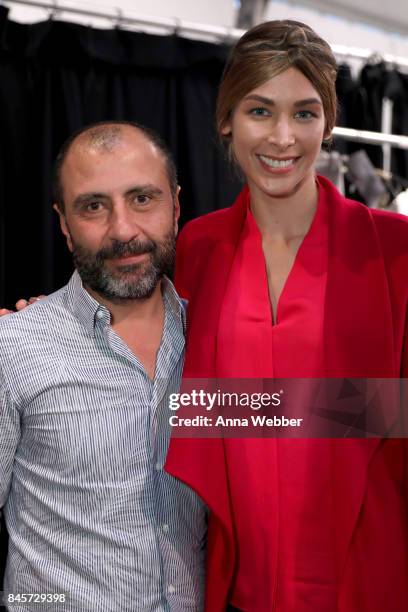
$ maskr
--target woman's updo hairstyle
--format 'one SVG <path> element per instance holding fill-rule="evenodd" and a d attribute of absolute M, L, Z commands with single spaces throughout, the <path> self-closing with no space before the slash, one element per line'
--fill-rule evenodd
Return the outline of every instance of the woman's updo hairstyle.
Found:
<path fill-rule="evenodd" d="M 222 130 L 230 119 L 238 103 L 251 91 L 291 67 L 297 68 L 312 84 L 321 97 L 326 123 L 326 135 L 330 135 L 336 121 L 337 109 L 337 100 L 335 86 L 337 67 L 336 61 L 329 45 L 308 26 L 300 22 L 289 20 L 276 20 L 263 23 L 247 31 L 234 46 L 227 61 L 219 89 L 216 113 L 217 130 L 224 143 L 228 145 L 231 135 L 223 135 Z"/>

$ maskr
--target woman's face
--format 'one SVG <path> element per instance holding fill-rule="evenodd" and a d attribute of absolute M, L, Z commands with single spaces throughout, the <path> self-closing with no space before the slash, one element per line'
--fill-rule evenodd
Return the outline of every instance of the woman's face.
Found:
<path fill-rule="evenodd" d="M 309 80 L 297 68 L 290 68 L 247 94 L 234 109 L 231 120 L 224 126 L 223 134 L 231 134 L 233 150 L 237 161 L 246 177 L 253 197 L 258 193 L 280 198 L 294 196 L 306 183 L 314 184 L 314 163 L 320 151 L 322 141 L 325 135 L 325 118 L 321 98 Z"/>

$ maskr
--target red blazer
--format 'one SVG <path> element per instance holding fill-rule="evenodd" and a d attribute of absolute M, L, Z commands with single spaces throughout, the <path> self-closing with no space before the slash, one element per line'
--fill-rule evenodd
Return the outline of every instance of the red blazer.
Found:
<path fill-rule="evenodd" d="M 408 218 L 391 213 L 373 210 L 343 197 L 328 180 L 319 177 L 319 197 L 325 198 L 329 208 L 329 259 L 324 328 L 327 377 L 408 377 Z M 333 441 L 336 521 L 336 557 L 340 575 L 338 612 L 406 612 L 408 608 L 408 477 L 406 440 L 354 439 Z M 179 235 L 176 268 L 176 285 L 181 295 L 189 300 L 185 377 L 216 377 L 215 353 L 219 316 L 225 289 L 246 212 L 247 189 L 243 190 L 232 207 L 212 213 L 189 223 Z M 235 548 L 225 455 L 225 439 L 171 439 L 165 469 L 189 485 L 205 500 L 211 511 L 208 538 L 206 608 L 207 612 L 224 612 L 234 571 Z"/>

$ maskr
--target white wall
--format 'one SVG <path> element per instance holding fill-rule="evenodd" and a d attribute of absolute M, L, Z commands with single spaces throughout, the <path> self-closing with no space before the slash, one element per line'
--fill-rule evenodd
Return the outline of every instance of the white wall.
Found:
<path fill-rule="evenodd" d="M 387 53 L 408 58 L 408 36 L 386 30 L 382 30 L 378 27 L 365 24 L 352 17 L 348 18 L 331 15 L 327 12 L 314 10 L 301 5 L 301 3 L 289 2 L 282 0 L 274 0 L 269 3 L 265 16 L 266 19 L 284 19 L 288 18 L 306 22 L 331 44 L 338 44 L 370 49 L 381 54 Z"/>
<path fill-rule="evenodd" d="M 146 16 L 174 18 L 200 23 L 224 26 L 228 27 L 234 23 L 237 4 L 237 0 L 206 0 L 200 1 L 186 0 L 87 0 L 57 0 L 57 5 L 69 6 L 105 12 L 114 15 L 117 7 L 121 9 L 125 15 L 133 17 Z M 39 21 L 48 16 L 48 11 L 10 3 L 11 18 L 18 21 L 24 22 Z M 88 23 L 93 23 L 101 27 L 106 27 L 110 23 L 103 20 L 92 20 L 86 17 L 77 17 L 69 13 L 61 13 L 58 18 L 63 18 L 67 20 Z M 48 3 L 52 6 L 52 0 L 41 0 Z"/>

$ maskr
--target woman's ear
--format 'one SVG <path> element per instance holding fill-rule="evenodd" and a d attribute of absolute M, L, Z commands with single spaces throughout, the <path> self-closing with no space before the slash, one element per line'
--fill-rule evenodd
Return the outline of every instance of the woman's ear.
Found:
<path fill-rule="evenodd" d="M 232 133 L 232 129 L 231 122 L 229 121 L 225 123 L 221 129 L 221 135 L 224 136 L 230 136 Z"/>
<path fill-rule="evenodd" d="M 330 143 L 332 140 L 332 129 L 329 129 L 326 125 L 325 130 L 323 136 L 323 143 L 326 144 Z"/>

